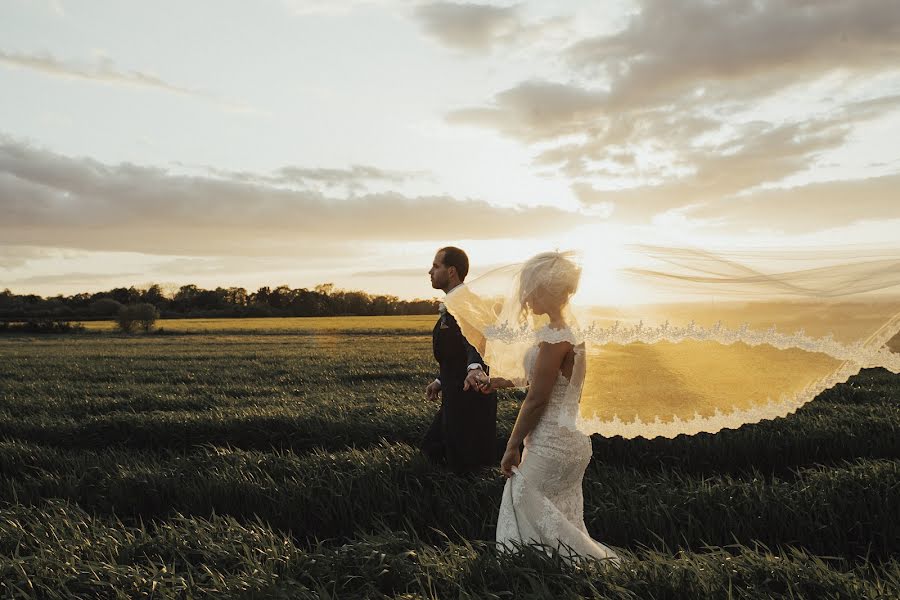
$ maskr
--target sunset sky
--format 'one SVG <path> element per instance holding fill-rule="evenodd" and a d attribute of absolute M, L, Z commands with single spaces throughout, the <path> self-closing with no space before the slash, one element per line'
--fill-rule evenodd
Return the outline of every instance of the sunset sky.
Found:
<path fill-rule="evenodd" d="M 435 248 L 451 243 L 469 250 L 474 273 L 548 249 L 582 248 L 588 261 L 617 263 L 622 243 L 753 246 L 897 244 L 900 230 L 900 2 L 893 0 L 588 1 L 457 3 L 380 0 L 135 1 L 0 0 L 0 289 L 51 295 L 133 285 L 272 286 L 311 287 L 322 282 L 409 298 L 435 296 L 426 276 Z"/>

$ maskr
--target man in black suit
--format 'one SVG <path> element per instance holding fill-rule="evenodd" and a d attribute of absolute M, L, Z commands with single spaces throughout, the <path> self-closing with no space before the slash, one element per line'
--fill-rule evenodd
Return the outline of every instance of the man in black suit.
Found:
<path fill-rule="evenodd" d="M 430 400 L 441 398 L 440 408 L 422 442 L 421 450 L 428 458 L 445 465 L 455 473 L 465 473 L 496 464 L 496 427 L 497 399 L 495 393 L 486 394 L 479 391 L 478 378 L 489 371 L 477 350 L 465 339 L 455 318 L 442 306 L 441 314 L 433 330 L 433 353 L 440 367 L 439 376 L 426 387 L 426 397 Z M 444 247 L 437 251 L 429 274 L 433 288 L 447 292 L 463 283 L 469 268 L 468 256 L 461 249 L 454 247 Z"/>

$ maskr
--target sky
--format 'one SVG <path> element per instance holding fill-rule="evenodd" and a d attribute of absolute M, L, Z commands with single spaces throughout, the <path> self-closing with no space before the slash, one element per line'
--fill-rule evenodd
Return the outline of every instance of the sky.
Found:
<path fill-rule="evenodd" d="M 473 275 L 543 250 L 579 248 L 588 262 L 621 267 L 624 245 L 648 243 L 698 247 L 793 247 L 897 245 L 900 217 L 900 7 L 896 0 L 638 0 L 455 3 L 408 0 L 107 1 L 0 0 L 0 289 L 51 296 L 157 283 L 171 289 L 190 282 L 204 287 L 314 286 L 323 283 L 410 298 L 435 296 L 427 276 L 435 249 L 452 243 L 469 251 Z"/>

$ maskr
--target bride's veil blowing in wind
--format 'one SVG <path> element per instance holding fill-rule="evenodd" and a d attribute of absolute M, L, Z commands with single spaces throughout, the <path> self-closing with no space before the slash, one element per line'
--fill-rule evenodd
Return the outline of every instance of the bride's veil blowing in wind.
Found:
<path fill-rule="evenodd" d="M 565 318 L 586 351 L 574 370 L 569 393 L 579 394 L 578 411 L 560 416 L 561 424 L 588 434 L 647 438 L 717 431 L 790 414 L 823 391 L 846 380 L 864 368 L 881 367 L 900 374 L 900 356 L 885 346 L 900 330 L 900 251 L 892 249 L 831 248 L 825 251 L 792 249 L 713 252 L 698 249 L 632 246 L 631 264 L 613 274 L 631 290 L 631 295 L 609 304 L 576 294 Z M 523 309 L 522 263 L 492 270 L 448 295 L 445 303 L 460 323 L 464 335 L 481 350 L 493 374 L 525 385 L 524 358 L 543 322 Z M 596 276 L 596 265 L 582 261 L 582 289 Z"/>

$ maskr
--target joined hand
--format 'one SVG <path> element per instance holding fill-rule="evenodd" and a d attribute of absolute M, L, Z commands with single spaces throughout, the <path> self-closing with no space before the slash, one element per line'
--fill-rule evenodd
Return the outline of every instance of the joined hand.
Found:
<path fill-rule="evenodd" d="M 491 393 L 490 377 L 481 369 L 471 369 L 468 373 L 463 386 L 464 391 L 475 389 L 485 394 Z"/>

